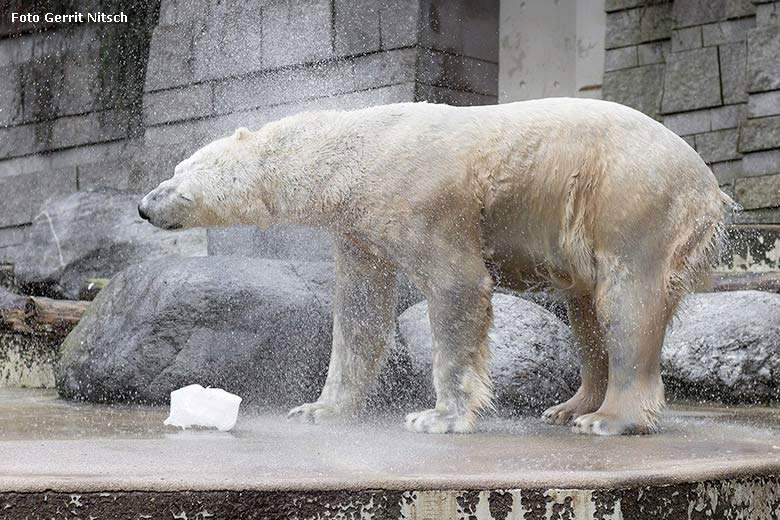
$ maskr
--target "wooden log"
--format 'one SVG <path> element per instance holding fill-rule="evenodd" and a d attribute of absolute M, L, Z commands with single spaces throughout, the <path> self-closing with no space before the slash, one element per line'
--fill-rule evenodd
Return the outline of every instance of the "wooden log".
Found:
<path fill-rule="evenodd" d="M 38 297 L 15 295 L 5 292 L 0 299 L 0 332 L 6 332 L 33 335 L 52 335 L 64 337 L 75 327 L 91 302 L 68 300 L 58 300 L 42 297 Z"/>

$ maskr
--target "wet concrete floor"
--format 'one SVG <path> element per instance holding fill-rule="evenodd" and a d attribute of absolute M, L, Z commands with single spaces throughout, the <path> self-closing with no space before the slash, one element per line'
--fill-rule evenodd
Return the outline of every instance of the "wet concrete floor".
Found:
<path fill-rule="evenodd" d="M 750 408 L 720 408 L 678 405 L 667 411 L 662 433 L 652 436 L 601 438 L 576 435 L 567 428 L 544 425 L 536 416 L 509 420 L 487 418 L 475 434 L 438 436 L 405 432 L 400 415 L 379 419 L 357 426 L 314 426 L 287 421 L 282 414 L 253 414 L 243 410 L 235 430 L 227 433 L 207 430 L 180 430 L 162 425 L 168 408 L 95 405 L 60 401 L 52 391 L 0 389 L 0 491 L 202 490 L 413 489 L 584 488 L 677 483 L 780 472 L 780 409 Z"/>

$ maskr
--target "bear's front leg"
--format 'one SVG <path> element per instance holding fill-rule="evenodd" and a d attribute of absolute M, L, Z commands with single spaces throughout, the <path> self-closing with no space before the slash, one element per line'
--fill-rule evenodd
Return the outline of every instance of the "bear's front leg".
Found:
<path fill-rule="evenodd" d="M 433 337 L 433 376 L 437 399 L 435 408 L 406 415 L 406 426 L 409 431 L 432 433 L 468 432 L 473 429 L 479 411 L 491 405 L 492 393 L 489 377 L 489 365 L 488 332 L 492 319 L 492 281 L 480 257 L 471 262 L 460 256 L 462 263 L 458 266 L 448 266 L 447 271 L 430 277 L 430 285 L 426 293 L 429 306 L 429 315 Z"/>
<path fill-rule="evenodd" d="M 297 418 L 316 423 L 326 419 L 351 419 L 360 411 L 377 378 L 385 350 L 394 342 L 395 325 L 396 271 L 388 262 L 365 251 L 352 241 L 343 238 L 338 244 L 336 258 L 336 292 L 334 302 L 333 339 L 331 356 L 326 383 L 317 402 L 300 405 L 289 412 L 288 418 Z"/>

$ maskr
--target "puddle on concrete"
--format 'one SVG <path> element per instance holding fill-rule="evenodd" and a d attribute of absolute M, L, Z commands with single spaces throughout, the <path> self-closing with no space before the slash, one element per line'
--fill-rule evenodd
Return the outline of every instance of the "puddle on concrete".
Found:
<path fill-rule="evenodd" d="M 54 390 L 0 388 L 0 440 L 100 438 L 130 437 L 157 438 L 164 436 L 195 436 L 205 433 L 217 438 L 220 432 L 209 430 L 183 430 L 162 425 L 168 413 L 167 406 L 150 406 L 89 403 L 59 399 Z M 661 433 L 655 436 L 625 438 L 649 440 L 654 437 L 683 437 L 696 433 L 699 438 L 721 437 L 736 428 L 741 431 L 752 426 L 761 432 L 780 432 L 780 409 L 763 407 L 728 407 L 678 402 L 667 409 Z M 286 420 L 282 411 L 261 411 L 243 407 L 236 427 L 233 432 L 226 432 L 225 437 L 252 436 L 270 428 L 279 433 L 285 431 L 302 433 L 323 430 L 338 436 L 344 433 L 406 433 L 402 426 L 403 413 L 395 413 L 384 416 L 363 418 L 359 424 L 347 426 L 327 425 L 322 428 Z M 478 437 L 529 436 L 558 437 L 559 432 L 568 438 L 569 428 L 544 425 L 536 416 L 510 418 L 488 417 L 482 420 L 478 432 L 467 436 L 447 436 L 454 439 Z M 586 435 L 576 439 L 590 439 Z"/>
<path fill-rule="evenodd" d="M 112 437 L 158 437 L 169 429 L 161 423 L 167 416 L 167 409 L 163 407 L 151 407 L 120 405 L 106 405 L 60 400 L 54 390 L 22 389 L 0 388 L 0 441 L 31 439 L 66 439 Z"/>
<path fill-rule="evenodd" d="M 662 433 L 650 436 L 599 438 L 573 434 L 568 428 L 545 425 L 536 416 L 509 420 L 492 418 L 483 421 L 480 431 L 470 435 L 424 435 L 405 432 L 401 416 L 375 418 L 358 426 L 331 425 L 317 426 L 287 421 L 282 413 L 254 415 L 244 411 L 232 432 L 180 430 L 162 425 L 168 407 L 111 406 L 61 401 L 50 391 L 0 389 L 0 452 L 7 454 L 0 462 L 0 485 L 23 481 L 32 486 L 42 485 L 48 477 L 67 481 L 111 478 L 138 484 L 162 474 L 174 475 L 167 482 L 188 486 L 237 485 L 297 486 L 310 480 L 361 485 L 371 482 L 414 479 L 424 482 L 554 482 L 559 486 L 596 478 L 636 479 L 645 476 L 702 474 L 770 464 L 780 467 L 780 410 L 758 408 L 732 409 L 679 405 L 668 411 Z"/>

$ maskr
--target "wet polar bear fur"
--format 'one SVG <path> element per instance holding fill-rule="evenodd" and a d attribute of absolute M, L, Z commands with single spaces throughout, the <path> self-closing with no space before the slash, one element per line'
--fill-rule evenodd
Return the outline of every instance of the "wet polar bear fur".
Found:
<path fill-rule="evenodd" d="M 336 237 L 337 288 L 334 303 L 333 347 L 327 380 L 318 401 L 294 408 L 289 414 L 315 422 L 330 417 L 353 417 L 363 405 L 394 335 L 395 276 L 398 269 L 406 273 L 428 298 L 433 336 L 436 408 L 407 415 L 406 426 L 414 432 L 470 432 L 480 411 L 491 406 L 487 335 L 491 322 L 491 294 L 495 283 L 517 291 L 542 281 L 563 289 L 567 297 L 571 324 L 581 351 L 581 387 L 570 400 L 544 411 L 543 420 L 556 425 L 572 422 L 576 432 L 605 435 L 655 431 L 664 402 L 659 360 L 665 331 L 682 295 L 704 279 L 715 254 L 725 206 L 732 204 L 700 157 L 683 140 L 652 119 L 628 107 L 604 101 L 558 98 L 482 107 L 457 107 L 418 103 L 396 104 L 359 110 L 304 113 L 271 123 L 254 132 L 242 129 L 201 149 L 177 166 L 173 176 L 143 198 L 138 212 L 156 226 L 171 229 L 201 226 L 300 224 L 330 229 Z"/>

